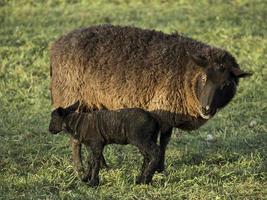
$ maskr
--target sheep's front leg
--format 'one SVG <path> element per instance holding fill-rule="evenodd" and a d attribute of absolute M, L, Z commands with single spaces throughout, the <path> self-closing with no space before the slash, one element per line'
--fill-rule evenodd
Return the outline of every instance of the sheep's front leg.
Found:
<path fill-rule="evenodd" d="M 170 140 L 172 132 L 172 128 L 168 129 L 167 131 L 163 132 L 160 133 L 160 160 L 156 170 L 157 171 L 161 173 L 162 172 L 165 170 L 165 166 L 164 164 L 165 160 L 165 156 L 166 148 Z"/>
<path fill-rule="evenodd" d="M 74 165 L 76 171 L 78 172 L 79 176 L 83 176 L 82 175 L 84 172 L 82 161 L 81 152 L 81 144 L 78 140 L 73 138 L 72 136 L 70 140 L 72 151 L 72 157 Z"/>
<path fill-rule="evenodd" d="M 92 154 L 92 169 L 91 178 L 88 184 L 90 185 L 88 186 L 94 187 L 99 185 L 99 178 L 100 162 L 103 150 L 103 145 L 99 144 L 96 144 L 91 146 Z"/>

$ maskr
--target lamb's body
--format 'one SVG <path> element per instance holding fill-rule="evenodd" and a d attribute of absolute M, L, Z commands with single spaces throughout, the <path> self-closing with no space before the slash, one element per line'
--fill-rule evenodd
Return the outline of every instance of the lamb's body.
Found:
<path fill-rule="evenodd" d="M 97 140 L 103 144 L 103 145 L 116 143 L 117 144 L 135 144 L 135 138 L 141 138 L 145 141 L 147 137 L 151 137 L 151 133 L 156 134 L 154 130 L 159 130 L 159 126 L 157 121 L 147 112 L 141 109 L 134 108 L 132 109 L 122 109 L 114 111 L 105 110 L 95 111 L 87 113 L 74 113 L 68 116 L 67 120 L 71 127 L 73 131 L 73 137 L 77 139 L 82 143 L 89 145 Z"/>
<path fill-rule="evenodd" d="M 156 119 L 152 117 L 149 113 L 141 109 L 125 109 L 114 111 L 103 110 L 101 111 L 95 111 L 88 113 L 78 113 L 67 109 L 59 108 L 52 112 L 52 116 L 49 128 L 50 131 L 55 134 L 63 130 L 71 134 L 76 139 L 87 146 L 89 151 L 92 151 L 92 160 L 89 160 L 89 169 L 82 179 L 85 181 L 89 181 L 89 185 L 94 186 L 98 185 L 99 181 L 99 177 L 98 177 L 100 161 L 102 155 L 103 149 L 106 144 L 132 144 L 139 148 L 144 157 L 144 161 L 141 174 L 137 180 L 137 183 L 150 183 L 154 174 L 160 158 L 160 150 L 156 142 L 159 130 L 159 125 Z"/>

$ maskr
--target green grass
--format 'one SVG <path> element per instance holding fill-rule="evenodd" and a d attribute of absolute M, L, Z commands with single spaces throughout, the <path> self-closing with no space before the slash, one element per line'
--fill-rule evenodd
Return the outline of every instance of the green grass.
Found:
<path fill-rule="evenodd" d="M 267 199 L 266 179 L 267 165 L 267 104 L 267 67 L 267 2 L 263 0 L 252 1 L 248 0 L 223 1 L 203 0 L 157 1 L 103 0 L 99 1 L 73 0 L 0 0 L 0 161 L 0 199 L 139 199 Z M 105 156 L 112 170 L 101 170 L 101 187 L 93 189 L 80 182 L 72 166 L 68 138 L 61 135 L 53 136 L 47 132 L 51 108 L 49 86 L 49 45 L 59 36 L 75 28 L 102 23 L 109 23 L 157 29 L 168 33 L 175 31 L 208 43 L 228 50 L 236 57 L 242 69 L 254 72 L 253 77 L 241 81 L 237 95 L 231 103 L 204 126 L 193 132 L 176 131 L 168 148 L 166 161 L 167 175 L 155 174 L 153 185 L 134 185 L 135 179 L 138 174 L 142 158 L 137 149 L 131 146 L 108 146 L 105 150 Z M 217 140 L 209 145 L 206 141 L 207 134 L 212 134 Z M 254 127 L 248 126 L 253 118 L 257 123 Z"/>

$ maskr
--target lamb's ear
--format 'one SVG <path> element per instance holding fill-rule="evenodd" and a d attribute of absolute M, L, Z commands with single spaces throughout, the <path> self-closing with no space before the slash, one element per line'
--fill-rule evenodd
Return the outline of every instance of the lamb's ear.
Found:
<path fill-rule="evenodd" d="M 207 67 L 208 63 L 207 59 L 203 56 L 201 55 L 190 55 L 190 56 L 194 63 L 198 65 L 199 66 L 203 67 Z"/>
<path fill-rule="evenodd" d="M 231 70 L 232 73 L 235 77 L 240 78 L 248 77 L 252 75 L 252 73 L 247 72 L 243 71 L 239 68 L 235 67 L 234 66 Z"/>
<path fill-rule="evenodd" d="M 60 107 L 56 109 L 58 110 L 57 111 L 59 115 L 59 116 L 63 117 L 67 115 L 67 113 L 65 109 L 61 107 Z"/>
<path fill-rule="evenodd" d="M 69 111 L 72 111 L 73 112 L 77 110 L 80 104 L 80 102 L 78 101 L 68 107 L 66 108 L 65 109 Z"/>

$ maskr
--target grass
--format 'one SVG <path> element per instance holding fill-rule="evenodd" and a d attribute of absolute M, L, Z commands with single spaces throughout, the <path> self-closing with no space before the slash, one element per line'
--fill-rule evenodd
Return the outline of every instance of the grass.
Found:
<path fill-rule="evenodd" d="M 0 199 L 139 199 L 267 199 L 266 181 L 267 163 L 267 106 L 266 71 L 267 51 L 267 3 L 263 0 L 250 1 L 246 0 L 223 1 L 203 0 L 199 1 L 187 0 L 154 1 L 104 0 L 95 1 L 77 0 L 0 0 L 0 164 Z M 156 174 L 152 185 L 135 185 L 134 182 L 141 164 L 141 157 L 137 149 L 131 146 L 122 146 L 110 145 L 105 150 L 105 156 L 112 170 L 101 170 L 101 187 L 93 189 L 80 182 L 72 166 L 68 138 L 61 135 L 57 136 L 50 135 L 47 130 L 51 110 L 49 86 L 49 45 L 59 36 L 75 28 L 102 23 L 109 23 L 157 29 L 168 33 L 177 31 L 194 38 L 228 50 L 237 58 L 241 68 L 254 73 L 252 77 L 241 81 L 237 95 L 231 103 L 204 126 L 194 132 L 184 132 L 176 130 L 168 147 L 166 160 L 167 174 Z M 212 134 L 217 140 L 212 143 L 206 143 L 207 134 Z M 257 125 L 249 126 L 251 120 L 255 120 Z"/>

